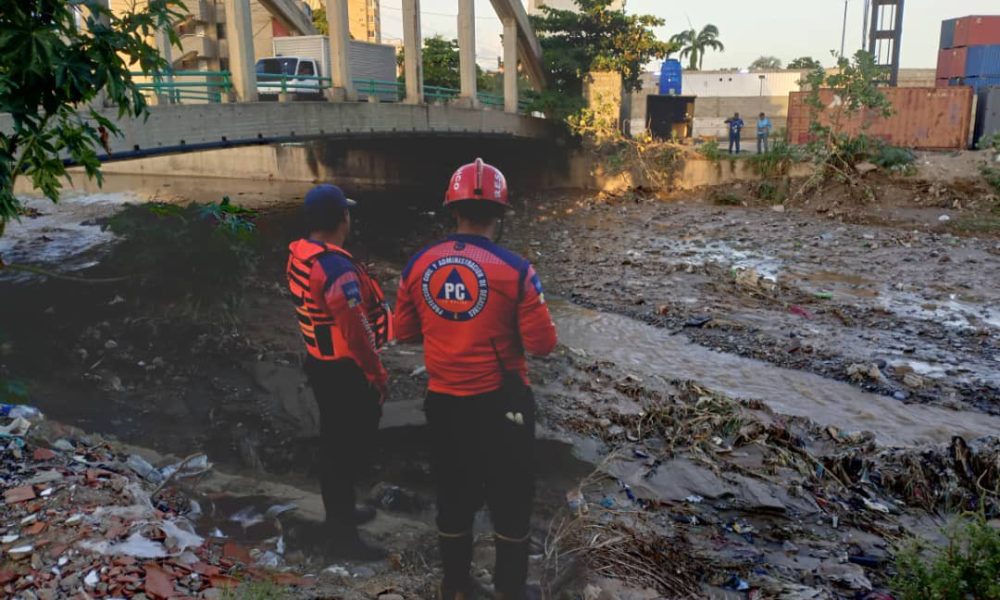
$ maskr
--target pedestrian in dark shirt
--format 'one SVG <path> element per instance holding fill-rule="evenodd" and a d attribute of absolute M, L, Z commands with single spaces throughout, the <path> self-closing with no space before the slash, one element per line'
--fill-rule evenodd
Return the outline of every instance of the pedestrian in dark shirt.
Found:
<path fill-rule="evenodd" d="M 741 150 L 740 145 L 741 131 L 744 126 L 744 122 L 741 118 L 739 113 L 737 111 L 732 118 L 726 120 L 725 122 L 728 126 L 729 138 L 729 154 L 733 154 L 735 149 L 735 153 L 739 154 Z"/>

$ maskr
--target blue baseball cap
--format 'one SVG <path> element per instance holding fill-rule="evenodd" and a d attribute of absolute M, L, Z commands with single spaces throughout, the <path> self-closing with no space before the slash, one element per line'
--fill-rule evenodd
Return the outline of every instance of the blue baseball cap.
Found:
<path fill-rule="evenodd" d="M 328 211 L 337 211 L 350 208 L 357 204 L 354 200 L 347 198 L 343 191 L 337 186 L 330 184 L 321 184 L 314 187 L 305 195 L 304 202 L 304 206 L 307 212 L 314 212 L 318 213 Z"/>

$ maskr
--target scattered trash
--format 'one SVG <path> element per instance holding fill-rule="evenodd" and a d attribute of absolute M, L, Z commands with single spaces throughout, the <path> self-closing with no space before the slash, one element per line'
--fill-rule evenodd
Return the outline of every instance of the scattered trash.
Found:
<path fill-rule="evenodd" d="M 698 328 L 703 327 L 714 319 L 710 316 L 696 316 L 688 319 L 685 324 L 685 327 Z"/>
<path fill-rule="evenodd" d="M 699 495 L 690 495 L 685 498 L 685 502 L 692 504 L 699 504 L 703 502 L 704 498 Z"/>
<path fill-rule="evenodd" d="M 942 215 L 938 218 L 939 222 L 947 222 L 951 220 L 951 216 L 945 214 L 943 215 Z"/>
<path fill-rule="evenodd" d="M 567 504 L 572 511 L 578 514 L 582 514 L 587 512 L 587 503 L 580 489 L 574 489 L 567 492 L 566 495 Z"/>
<path fill-rule="evenodd" d="M 163 475 L 147 461 L 137 454 L 131 454 L 126 461 L 126 465 L 141 477 L 153 483 L 159 483 L 163 481 Z"/>
<path fill-rule="evenodd" d="M 745 580 L 734 574 L 723 586 L 724 588 L 737 591 L 746 591 L 750 589 L 749 583 Z"/>
<path fill-rule="evenodd" d="M 8 404 L 0 403 L 0 417 L 6 417 L 12 419 L 16 419 L 20 418 L 31 421 L 43 418 L 42 412 L 37 408 L 33 406 L 16 404 Z"/>
<path fill-rule="evenodd" d="M 829 300 L 833 298 L 833 293 L 826 291 L 815 292 L 814 296 L 818 299 Z"/>
<path fill-rule="evenodd" d="M 864 506 L 870 510 L 877 511 L 885 514 L 889 514 L 893 511 L 884 503 L 876 501 L 869 500 L 868 498 L 863 498 Z"/>
<path fill-rule="evenodd" d="M 800 316 L 809 320 L 813 319 L 813 315 L 807 310 L 801 306 L 797 305 L 792 305 L 788 308 L 790 313 Z"/>
<path fill-rule="evenodd" d="M 426 373 L 427 370 L 425 365 L 420 365 L 412 370 L 411 374 L 410 372 L 411 377 L 418 377 Z"/>
<path fill-rule="evenodd" d="M 423 508 L 420 498 L 413 492 L 385 482 L 378 482 L 372 489 L 369 495 L 370 502 L 376 506 L 388 510 L 400 512 L 415 512 Z"/>

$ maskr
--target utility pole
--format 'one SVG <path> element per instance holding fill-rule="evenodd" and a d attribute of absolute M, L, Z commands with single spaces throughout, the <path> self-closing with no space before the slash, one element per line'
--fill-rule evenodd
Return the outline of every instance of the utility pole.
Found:
<path fill-rule="evenodd" d="M 843 19 L 842 40 L 841 45 L 840 56 L 844 56 L 845 52 L 846 42 L 847 22 L 848 14 L 848 4 L 849 0 L 844 0 L 844 15 Z"/>

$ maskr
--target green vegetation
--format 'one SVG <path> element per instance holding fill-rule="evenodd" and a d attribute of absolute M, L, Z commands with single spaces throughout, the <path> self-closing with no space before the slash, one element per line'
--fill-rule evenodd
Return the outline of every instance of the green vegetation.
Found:
<path fill-rule="evenodd" d="M 995 162 L 982 166 L 982 173 L 987 183 L 1000 195 L 1000 167 L 994 166 Z M 989 137 L 984 137 L 977 146 L 981 149 L 991 151 L 994 159 L 1000 156 L 1000 131 Z M 997 209 L 1000 213 L 1000 202 L 997 202 Z"/>
<path fill-rule="evenodd" d="M 810 135 L 811 140 L 805 149 L 817 168 L 816 173 L 803 188 L 803 192 L 811 190 L 830 180 L 846 183 L 852 193 L 860 188 L 869 199 L 874 197 L 873 187 L 862 184 L 857 166 L 860 162 L 872 160 L 878 154 L 884 144 L 863 134 L 853 135 L 844 131 L 846 122 L 863 110 L 871 114 L 887 117 L 893 113 L 891 104 L 878 85 L 884 77 L 884 68 L 877 66 L 872 54 L 860 50 L 850 60 L 842 56 L 837 57 L 838 71 L 829 75 L 823 68 L 817 68 L 805 77 L 810 90 L 805 102 L 811 109 Z M 839 100 L 828 108 L 821 95 L 821 90 L 831 90 Z"/>
<path fill-rule="evenodd" d="M 750 155 L 747 159 L 750 163 L 755 173 L 766 179 L 782 178 L 787 176 L 793 164 L 802 160 L 801 154 L 797 148 L 789 143 L 783 131 L 779 131 L 773 136 L 770 146 L 769 151 L 759 154 Z"/>
<path fill-rule="evenodd" d="M 566 11 L 543 6 L 541 16 L 533 16 L 531 20 L 542 45 L 544 61 L 550 85 L 548 90 L 535 96 L 531 109 L 541 111 L 554 118 L 563 118 L 583 108 L 583 89 L 585 80 L 593 71 L 612 71 L 620 74 L 625 88 L 633 92 L 641 88 L 641 76 L 644 66 L 654 59 L 662 59 L 677 47 L 667 42 L 658 41 L 652 28 L 664 25 L 663 20 L 651 15 L 634 15 L 610 8 L 613 0 L 575 0 L 580 12 Z"/>
<path fill-rule="evenodd" d="M 114 15 L 98 0 L 34 0 L 30 1 L 5 2 L 0 14 L 0 113 L 8 113 L 12 120 L 12 130 L 0 134 L 0 236 L 7 222 L 18 215 L 21 206 L 13 191 L 16 179 L 23 174 L 52 201 L 57 201 L 67 172 L 61 156 L 67 156 L 84 168 L 88 177 L 101 181 L 97 148 L 107 145 L 107 137 L 120 134 L 114 122 L 95 110 L 103 102 L 118 109 L 119 118 L 143 116 L 147 105 L 128 72 L 137 68 L 145 72 L 157 72 L 168 65 L 148 42 L 160 30 L 170 31 L 171 43 L 180 43 L 170 24 L 180 19 L 183 6 L 179 0 L 161 0 L 132 4 L 126 12 Z M 82 8 L 83 27 L 76 22 Z"/>
<path fill-rule="evenodd" d="M 912 541 L 900 550 L 896 558 L 898 574 L 892 582 L 900 600 L 1000 600 L 1000 529 L 986 521 L 982 514 L 971 518 L 956 519 L 944 532 L 947 542 L 943 548 L 930 548 L 921 540 Z"/>
<path fill-rule="evenodd" d="M 772 56 L 761 56 L 752 62 L 748 68 L 752 71 L 763 71 L 780 70 L 782 67 L 782 62 L 779 58 Z"/>
<path fill-rule="evenodd" d="M 702 70 L 704 58 L 708 50 L 724 52 L 725 48 L 723 43 L 719 39 L 719 29 L 714 25 L 708 23 L 700 32 L 694 29 L 684 31 L 673 36 L 670 41 L 681 48 L 680 53 L 680 59 L 689 59 L 689 70 Z"/>
<path fill-rule="evenodd" d="M 823 67 L 821 63 L 822 62 L 807 56 L 794 59 L 785 67 L 789 70 L 815 70 Z"/>
<path fill-rule="evenodd" d="M 197 305 L 216 303 L 219 298 L 230 301 L 257 262 L 257 234 L 254 222 L 255 212 L 232 205 L 227 197 L 221 203 L 178 205 L 162 203 L 153 203 L 130 206 L 109 219 L 104 226 L 124 238 L 116 245 L 108 262 L 111 268 L 134 276 L 138 284 L 159 292 L 166 298 L 176 297 L 179 292 Z"/>
<path fill-rule="evenodd" d="M 722 160 L 724 153 L 717 139 L 711 139 L 697 147 L 697 152 L 710 161 L 718 163 Z"/>
<path fill-rule="evenodd" d="M 425 86 L 434 86 L 452 89 L 458 89 L 460 85 L 460 58 L 458 41 L 454 39 L 447 39 L 440 35 L 436 35 L 425 39 L 422 51 L 422 67 Z M 487 72 L 477 65 L 477 88 L 479 92 L 502 93 L 502 74 Z M 397 64 L 401 67 L 405 60 L 405 54 L 401 50 L 397 55 Z M 398 82 L 405 82 L 405 76 L 401 74 Z"/>
<path fill-rule="evenodd" d="M 322 35 L 328 35 L 329 31 L 329 26 L 327 18 L 325 3 L 324 5 L 312 11 L 312 23 L 318 33 Z"/>
<path fill-rule="evenodd" d="M 911 149 L 881 144 L 876 149 L 871 158 L 871 162 L 886 170 L 905 175 L 912 175 L 916 174 L 916 165 L 915 167 L 916 156 Z"/>
<path fill-rule="evenodd" d="M 221 597 L 224 600 L 281 600 L 292 597 L 287 589 L 276 584 L 270 581 L 263 580 L 261 581 L 249 581 L 242 583 L 237 588 L 230 588 L 225 590 Z"/>

